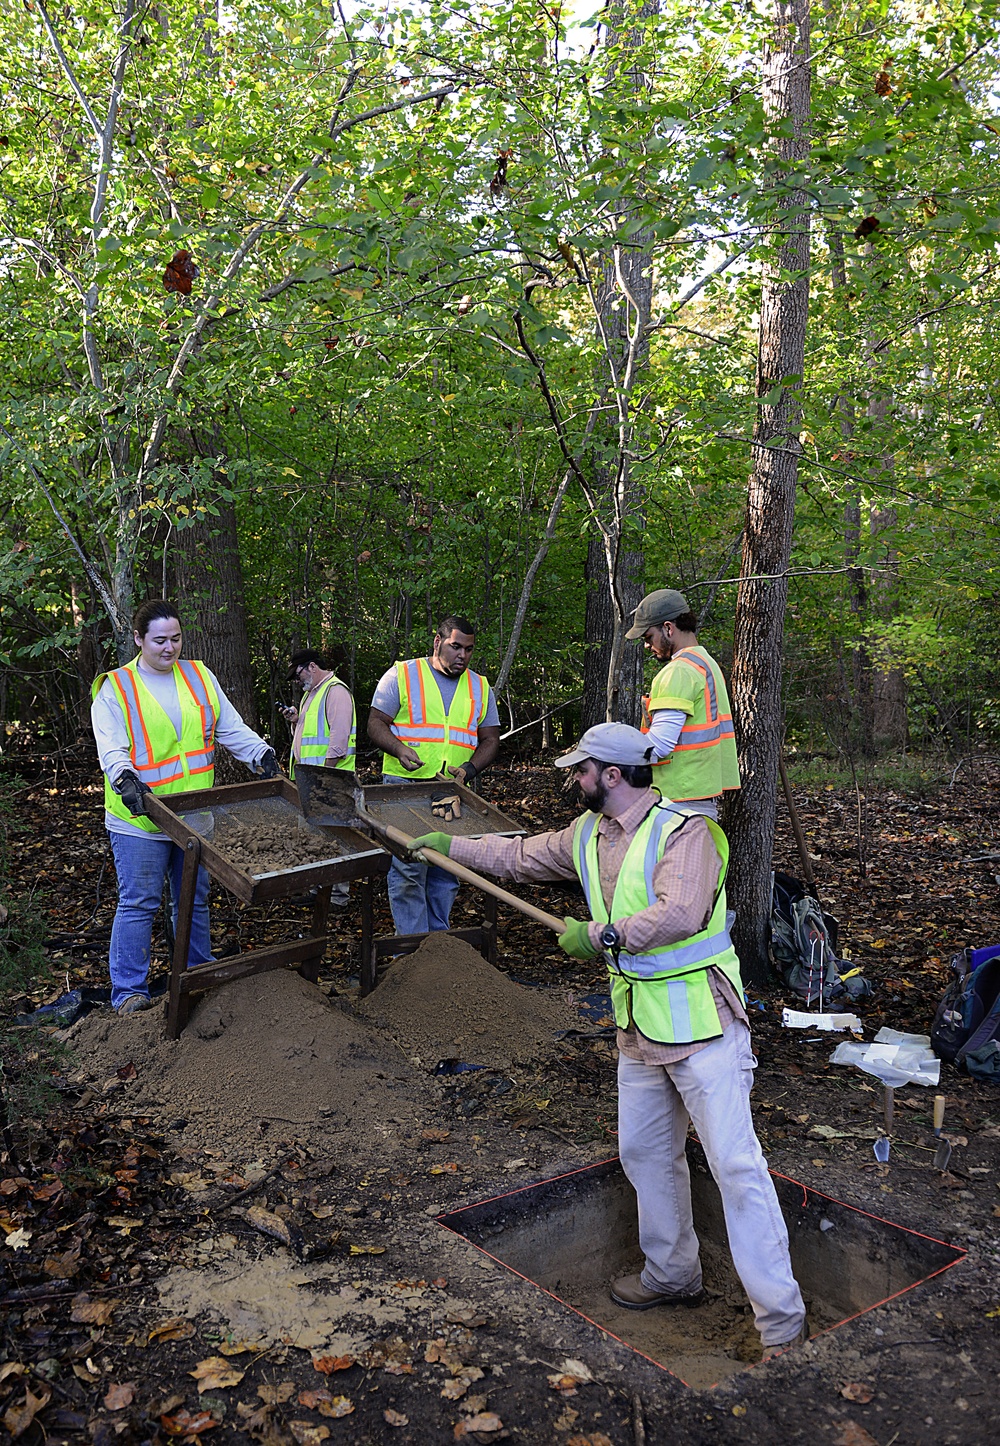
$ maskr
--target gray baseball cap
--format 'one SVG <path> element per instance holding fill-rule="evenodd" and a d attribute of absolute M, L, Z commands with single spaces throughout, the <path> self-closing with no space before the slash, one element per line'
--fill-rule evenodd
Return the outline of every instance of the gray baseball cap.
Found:
<path fill-rule="evenodd" d="M 585 732 L 575 750 L 556 759 L 555 767 L 568 768 L 591 759 L 607 764 L 640 765 L 651 761 L 653 750 L 645 735 L 635 728 L 623 723 L 614 722 L 595 725 Z"/>
<path fill-rule="evenodd" d="M 634 611 L 633 626 L 625 633 L 626 639 L 634 641 L 641 640 L 648 629 L 668 621 L 673 621 L 690 610 L 687 600 L 679 591 L 671 589 L 660 589 L 645 596 Z"/>

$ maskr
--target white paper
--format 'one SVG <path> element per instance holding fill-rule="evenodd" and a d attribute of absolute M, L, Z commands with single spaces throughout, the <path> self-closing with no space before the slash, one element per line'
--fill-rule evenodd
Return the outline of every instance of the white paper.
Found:
<path fill-rule="evenodd" d="M 817 1031 L 835 1031 L 848 1030 L 859 1033 L 863 1030 L 860 1018 L 853 1013 L 832 1013 L 816 1014 L 784 1008 L 782 1018 L 783 1027 L 797 1029 L 809 1029 Z"/>

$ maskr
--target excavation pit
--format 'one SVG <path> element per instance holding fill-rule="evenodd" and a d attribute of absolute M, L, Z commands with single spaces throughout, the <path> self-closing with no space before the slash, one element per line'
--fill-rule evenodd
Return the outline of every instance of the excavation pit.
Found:
<path fill-rule="evenodd" d="M 698 1145 L 689 1144 L 695 1222 L 700 1242 L 707 1301 L 696 1308 L 631 1311 L 614 1305 L 607 1290 L 612 1279 L 641 1268 L 635 1196 L 616 1158 L 439 1217 L 441 1224 L 468 1239 L 486 1254 L 694 1388 L 704 1390 L 760 1359 L 760 1344 L 747 1300 L 728 1254 L 721 1200 Z M 788 1178 L 772 1176 L 788 1228 L 793 1266 L 807 1305 L 811 1334 L 831 1329 L 926 1282 L 962 1259 L 965 1251 L 871 1215 Z"/>

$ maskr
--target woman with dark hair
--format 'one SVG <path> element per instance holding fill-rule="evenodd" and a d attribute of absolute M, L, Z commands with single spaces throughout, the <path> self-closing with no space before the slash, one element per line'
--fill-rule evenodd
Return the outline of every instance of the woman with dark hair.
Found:
<path fill-rule="evenodd" d="M 176 606 L 165 600 L 152 600 L 139 607 L 132 622 L 138 656 L 126 666 L 101 675 L 93 683 L 92 723 L 105 782 L 105 825 L 109 832 L 118 881 L 119 901 L 112 929 L 109 957 L 113 1007 L 120 1013 L 130 1013 L 150 1005 L 148 980 L 153 922 L 161 899 L 164 878 L 168 877 L 175 928 L 183 852 L 146 817 L 145 796 L 151 791 L 161 795 L 211 788 L 214 776 L 214 751 L 217 740 L 258 776 L 273 777 L 279 770 L 273 749 L 242 721 L 212 672 L 201 661 L 181 660 L 182 630 Z M 187 967 L 207 962 L 211 957 L 208 905 L 209 879 L 205 869 L 199 869 Z"/>

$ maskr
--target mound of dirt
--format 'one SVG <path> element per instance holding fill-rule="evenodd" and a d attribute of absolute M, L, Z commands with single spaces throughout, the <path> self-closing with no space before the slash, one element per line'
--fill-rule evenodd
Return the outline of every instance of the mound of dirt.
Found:
<path fill-rule="evenodd" d="M 574 1008 L 539 991 L 522 987 L 492 966 L 465 941 L 441 932 L 429 934 L 413 954 L 396 959 L 375 991 L 358 1005 L 359 1015 L 391 1034 L 410 1057 L 416 1056 L 425 1068 L 445 1059 L 454 1059 L 502 1069 L 538 1058 L 551 1043 L 556 1031 L 580 1027 L 580 1019 Z"/>
<path fill-rule="evenodd" d="M 183 1144 L 222 1145 L 231 1155 L 246 1158 L 268 1153 L 270 1144 L 296 1139 L 334 1151 L 348 1141 L 396 1136 L 418 1121 L 436 1101 L 436 1087 L 396 1051 L 396 1047 L 328 1001 L 321 990 L 292 971 L 283 969 L 236 981 L 201 996 L 181 1037 L 174 1042 L 163 1037 L 164 1014 L 161 1008 L 126 1016 L 92 1013 L 75 1027 L 68 1041 L 82 1069 L 78 1079 L 106 1094 L 115 1113 L 148 1116 L 165 1128 L 184 1120 Z"/>
<path fill-rule="evenodd" d="M 216 820 L 211 841 L 232 862 L 251 875 L 283 870 L 338 857 L 346 853 L 343 846 L 317 831 L 302 827 L 290 827 L 285 818 L 263 819 L 253 824 L 235 816 L 223 816 Z"/>

